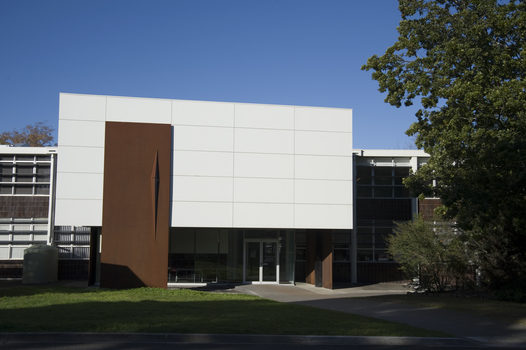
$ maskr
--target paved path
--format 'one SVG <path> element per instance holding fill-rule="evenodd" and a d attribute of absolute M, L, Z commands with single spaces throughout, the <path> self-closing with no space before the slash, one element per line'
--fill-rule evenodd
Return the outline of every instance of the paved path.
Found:
<path fill-rule="evenodd" d="M 402 323 L 421 328 L 438 331 L 460 338 L 478 342 L 481 344 L 497 346 L 526 346 L 526 326 L 516 325 L 509 325 L 496 320 L 457 312 L 374 301 L 360 298 L 358 297 L 393 294 L 404 294 L 408 291 L 399 285 L 383 284 L 365 287 L 357 287 L 332 290 L 317 288 L 307 284 L 299 284 L 295 286 L 281 285 L 249 285 L 237 286 L 235 290 L 282 302 L 293 303 L 373 317 L 390 321 Z"/>

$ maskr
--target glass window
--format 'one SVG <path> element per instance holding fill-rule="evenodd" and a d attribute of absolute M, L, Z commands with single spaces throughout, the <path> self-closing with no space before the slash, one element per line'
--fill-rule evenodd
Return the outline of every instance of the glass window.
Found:
<path fill-rule="evenodd" d="M 33 177 L 31 176 L 20 176 L 20 175 L 16 177 L 16 182 L 31 182 L 33 181 Z"/>
<path fill-rule="evenodd" d="M 50 182 L 50 177 L 49 175 L 45 175 L 43 176 L 37 176 L 36 181 L 39 182 Z"/>
<path fill-rule="evenodd" d="M 341 244 L 348 243 L 346 244 L 350 243 L 350 238 L 351 238 L 350 234 L 350 230 L 349 233 L 333 233 L 333 243 L 343 243 Z"/>
<path fill-rule="evenodd" d="M 350 261 L 350 249 L 349 245 L 345 245 L 337 244 L 335 245 L 334 246 L 334 255 L 333 260 L 336 261 Z"/>
<path fill-rule="evenodd" d="M 375 250 L 375 260 L 378 261 L 388 261 L 392 260 L 389 255 L 387 251 L 385 250 Z"/>
<path fill-rule="evenodd" d="M 47 165 L 41 166 L 43 165 L 38 165 L 36 169 L 37 174 L 42 175 L 50 174 L 50 167 Z"/>
<path fill-rule="evenodd" d="M 14 194 L 21 195 L 31 195 L 33 192 L 33 188 L 32 186 L 16 185 L 14 189 Z"/>
<path fill-rule="evenodd" d="M 374 176 L 377 177 L 391 177 L 392 175 L 392 168 L 390 167 L 375 167 L 374 170 Z"/>
<path fill-rule="evenodd" d="M 390 186 L 385 186 L 383 187 L 374 187 L 374 197 L 379 197 L 390 198 L 393 196 L 392 193 L 393 188 Z"/>
<path fill-rule="evenodd" d="M 370 178 L 372 175 L 372 171 L 371 173 L 372 167 L 368 166 L 359 166 L 357 167 L 356 168 L 357 176 L 355 177 L 360 178 Z"/>
<path fill-rule="evenodd" d="M 395 167 L 394 170 L 394 175 L 396 176 L 405 177 L 409 176 L 410 170 L 410 168 L 408 167 Z"/>
<path fill-rule="evenodd" d="M 404 187 L 395 187 L 394 190 L 394 197 L 399 198 L 406 198 L 410 197 L 410 192 L 408 188 Z"/>
<path fill-rule="evenodd" d="M 306 245 L 304 244 L 296 244 L 296 260 L 303 261 L 307 260 L 306 259 Z"/>
<path fill-rule="evenodd" d="M 27 166 L 17 165 L 16 169 L 16 173 L 19 174 L 33 174 L 33 166 Z"/>
<path fill-rule="evenodd" d="M 37 185 L 35 188 L 35 194 L 38 195 L 48 195 L 49 193 L 50 186 L 48 185 Z"/>
<path fill-rule="evenodd" d="M 16 158 L 17 161 L 32 161 L 30 162 L 34 161 L 34 156 L 32 155 L 17 155 Z"/>
<path fill-rule="evenodd" d="M 399 177 L 395 177 L 394 180 L 394 184 L 397 185 L 403 185 L 403 179 L 405 178 Z"/>
<path fill-rule="evenodd" d="M 374 185 L 391 185 L 392 183 L 392 178 L 390 177 L 375 177 L 374 181 Z"/>
<path fill-rule="evenodd" d="M 373 251 L 371 250 L 358 250 L 357 253 L 357 261 L 373 261 Z"/>
<path fill-rule="evenodd" d="M 357 177 L 357 184 L 360 185 L 371 185 L 372 183 L 372 178 L 368 177 L 369 178 L 363 177 Z"/>
<path fill-rule="evenodd" d="M 10 163 L 9 165 L 0 165 L 0 174 L 5 175 L 14 173 L 13 172 L 13 167 Z"/>
<path fill-rule="evenodd" d="M 357 197 L 365 198 L 369 198 L 372 197 L 372 186 L 358 186 L 357 189 Z"/>

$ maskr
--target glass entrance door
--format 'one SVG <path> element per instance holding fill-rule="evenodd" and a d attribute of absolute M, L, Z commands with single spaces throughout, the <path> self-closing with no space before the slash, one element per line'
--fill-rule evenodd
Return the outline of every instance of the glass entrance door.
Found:
<path fill-rule="evenodd" d="M 263 282 L 277 282 L 277 250 L 278 242 L 261 242 L 263 254 L 262 255 L 262 274 L 261 278 Z"/>
<path fill-rule="evenodd" d="M 279 279 L 278 242 L 277 240 L 245 240 L 244 281 L 250 283 L 278 283 Z"/>

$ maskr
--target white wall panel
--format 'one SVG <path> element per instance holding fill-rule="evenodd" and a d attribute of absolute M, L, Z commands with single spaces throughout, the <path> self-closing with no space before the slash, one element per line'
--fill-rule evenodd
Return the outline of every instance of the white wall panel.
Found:
<path fill-rule="evenodd" d="M 277 228 L 293 228 L 293 204 L 264 204 L 242 203 L 234 203 L 234 227 L 244 227 L 249 228 L 254 227 Z"/>
<path fill-rule="evenodd" d="M 232 227 L 232 203 L 193 202 L 173 202 L 172 204 L 171 227 Z"/>
<path fill-rule="evenodd" d="M 220 177 L 203 177 L 181 176 L 174 176 L 172 185 L 173 189 L 173 201 L 209 201 L 232 202 L 233 198 L 233 182 L 232 178 Z"/>
<path fill-rule="evenodd" d="M 59 115 L 59 120 L 82 120 L 101 121 L 105 121 L 106 103 L 106 96 L 86 95 L 66 94 L 61 92 L 60 96 Z M 60 137 L 59 139 L 59 145 L 60 143 Z M 59 130 L 60 132 L 60 125 Z"/>
<path fill-rule="evenodd" d="M 104 148 L 74 147 L 60 146 L 58 150 L 58 172 L 69 172 L 92 173 L 103 173 L 104 163 Z M 60 182 L 56 185 L 60 186 Z"/>
<path fill-rule="evenodd" d="M 320 108 L 306 107 L 295 107 L 295 126 L 296 130 L 326 131 L 347 132 L 352 132 L 352 111 L 347 109 Z"/>
<path fill-rule="evenodd" d="M 252 129 L 235 128 L 235 152 L 242 152 L 267 153 L 290 154 L 294 154 L 294 132 L 285 130 Z"/>
<path fill-rule="evenodd" d="M 71 146 L 94 147 L 104 147 L 105 137 L 105 122 L 90 121 L 61 120 L 58 134 L 59 146 Z"/>
<path fill-rule="evenodd" d="M 295 154 L 312 155 L 324 155 L 347 156 L 352 156 L 352 140 L 351 133 L 314 132 L 306 131 L 295 131 Z"/>
<path fill-rule="evenodd" d="M 80 200 L 64 199 L 58 199 L 57 197 L 56 203 L 55 226 L 102 226 L 102 200 L 88 200 L 84 199 Z"/>
<path fill-rule="evenodd" d="M 352 228 L 352 205 L 322 205 L 300 204 L 295 204 L 294 208 L 295 224 L 295 228 L 305 228 L 350 229 Z"/>
<path fill-rule="evenodd" d="M 352 157 L 317 156 L 297 155 L 295 158 L 295 175 L 296 179 L 316 179 L 339 180 L 352 180 Z"/>
<path fill-rule="evenodd" d="M 235 104 L 235 126 L 238 127 L 259 128 L 280 129 L 285 129 L 294 130 L 294 107 L 290 106 L 263 105 L 245 104 Z"/>
<path fill-rule="evenodd" d="M 103 199 L 103 174 L 68 173 L 57 173 L 57 187 L 56 198 L 65 199 Z"/>
<path fill-rule="evenodd" d="M 234 140 L 233 139 L 233 128 L 219 127 L 182 126 L 175 125 L 174 128 L 174 149 L 179 150 L 214 151 L 232 152 Z"/>
<path fill-rule="evenodd" d="M 173 163 L 174 170 L 173 175 L 180 175 L 211 176 L 233 176 L 233 152 L 215 152 L 193 151 L 175 151 Z"/>
<path fill-rule="evenodd" d="M 249 177 L 272 178 L 294 178 L 294 155 L 265 154 L 235 153 L 234 156 L 234 177 Z"/>
<path fill-rule="evenodd" d="M 234 127 L 234 103 L 212 102 L 175 100 L 172 103 L 172 125 L 184 125 L 219 126 Z"/>
<path fill-rule="evenodd" d="M 294 203 L 317 204 L 352 204 L 352 181 L 316 180 L 297 180 L 295 182 L 295 199 Z"/>
<path fill-rule="evenodd" d="M 150 123 L 171 124 L 171 100 L 141 98 L 117 97 L 107 96 L 107 102 L 106 121 L 129 122 Z"/>
<path fill-rule="evenodd" d="M 293 203 L 294 197 L 294 180 L 280 179 L 243 178 L 234 178 L 234 202 L 241 202 L 264 203 Z"/>

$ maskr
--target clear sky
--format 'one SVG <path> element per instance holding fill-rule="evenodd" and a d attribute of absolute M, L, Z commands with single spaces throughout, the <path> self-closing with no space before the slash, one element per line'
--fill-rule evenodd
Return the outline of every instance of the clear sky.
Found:
<path fill-rule="evenodd" d="M 381 54 L 396 41 L 400 15 L 394 0 L 86 0 L 34 0 L 0 0 L 0 132 L 20 128 L 38 121 L 44 121 L 58 129 L 59 92 L 107 95 L 252 103 L 353 108 L 354 148 L 407 148 L 411 141 L 403 132 L 416 120 L 414 107 L 398 109 L 383 102 L 385 95 L 378 92 L 378 84 L 371 79 L 371 72 L 360 71 L 360 67 L 374 54 Z"/>

